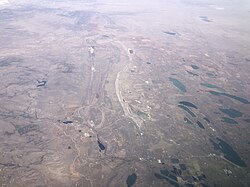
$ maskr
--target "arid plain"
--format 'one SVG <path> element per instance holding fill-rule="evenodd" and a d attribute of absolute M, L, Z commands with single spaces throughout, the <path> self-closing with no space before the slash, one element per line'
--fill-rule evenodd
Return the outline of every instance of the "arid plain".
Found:
<path fill-rule="evenodd" d="M 28 1 L 0 0 L 0 166 L 0 186 L 87 186 L 146 186 L 221 187 L 250 186 L 250 138 L 250 74 L 250 1 L 183 0 L 127 1 L 96 0 L 80 1 L 81 0 Z"/>

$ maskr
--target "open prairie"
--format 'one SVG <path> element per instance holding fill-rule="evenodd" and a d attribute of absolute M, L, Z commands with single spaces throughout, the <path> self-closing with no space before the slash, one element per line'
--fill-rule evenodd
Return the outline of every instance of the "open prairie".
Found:
<path fill-rule="evenodd" d="M 246 0 L 130 0 L 126 1 L 118 0 L 0 0 L 0 185 L 14 187 L 47 186 L 56 187 L 81 186 L 85 187 L 130 186 L 222 187 L 250 187 L 250 17 L 250 2 Z"/>

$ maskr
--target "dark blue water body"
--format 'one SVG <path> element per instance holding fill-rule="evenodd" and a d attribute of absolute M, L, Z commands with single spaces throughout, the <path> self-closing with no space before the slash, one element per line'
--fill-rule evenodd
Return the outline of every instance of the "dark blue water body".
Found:
<path fill-rule="evenodd" d="M 215 77 L 217 76 L 213 73 L 206 73 L 206 75 L 208 75 L 210 77 Z"/>
<path fill-rule="evenodd" d="M 179 104 L 186 105 L 184 106 L 191 107 L 197 109 L 198 109 L 197 106 L 190 102 L 186 101 L 180 101 Z"/>
<path fill-rule="evenodd" d="M 247 166 L 246 164 L 240 157 L 233 149 L 231 146 L 221 139 L 217 138 L 219 142 L 219 146 L 220 146 L 224 154 L 225 158 L 237 165 L 241 167 L 245 167 Z"/>
<path fill-rule="evenodd" d="M 233 99 L 245 104 L 249 104 L 250 103 L 247 99 L 240 97 L 232 95 L 225 93 L 218 92 L 214 91 L 209 91 L 209 93 L 210 93 L 217 96 L 225 96 Z"/>
<path fill-rule="evenodd" d="M 193 76 L 200 76 L 197 74 L 187 70 L 186 72 Z"/>
<path fill-rule="evenodd" d="M 219 110 L 224 113 L 228 115 L 229 117 L 233 118 L 242 117 L 243 113 L 239 111 L 232 108 L 226 109 L 224 109 L 220 108 Z"/>
<path fill-rule="evenodd" d="M 101 151 L 105 150 L 105 147 L 98 139 L 97 143 L 98 141 L 98 145 L 100 149 L 101 150 L 103 150 Z"/>
<path fill-rule="evenodd" d="M 69 124 L 73 123 L 73 121 L 67 120 L 68 121 L 63 121 L 64 124 Z"/>
<path fill-rule="evenodd" d="M 208 83 L 201 83 L 202 86 L 209 88 L 213 88 L 223 92 L 225 92 L 225 90 L 215 85 Z"/>
<path fill-rule="evenodd" d="M 171 161 L 173 164 L 179 163 L 179 159 L 175 158 L 172 158 Z"/>
<path fill-rule="evenodd" d="M 191 67 L 196 70 L 197 69 L 198 69 L 200 68 L 196 65 L 192 64 Z"/>
<path fill-rule="evenodd" d="M 177 34 L 176 32 L 166 31 L 163 32 L 163 33 L 173 36 Z"/>
<path fill-rule="evenodd" d="M 217 138 L 218 142 L 219 143 L 217 143 L 211 139 L 209 140 L 211 141 L 213 145 L 215 150 L 217 150 L 221 151 L 224 155 L 225 158 L 229 161 L 241 167 L 247 167 L 246 163 L 242 160 L 235 150 L 226 142 L 219 138 Z"/>
<path fill-rule="evenodd" d="M 139 110 L 136 112 L 137 115 L 142 117 L 145 118 L 149 118 L 150 116 L 146 113 Z"/>
<path fill-rule="evenodd" d="M 205 129 L 204 125 L 199 121 L 197 121 L 197 123 L 200 128 Z"/>
<path fill-rule="evenodd" d="M 134 173 L 128 176 L 126 181 L 127 187 L 130 187 L 134 185 L 137 179 L 137 175 Z"/>
<path fill-rule="evenodd" d="M 130 49 L 129 48 L 129 53 L 132 54 L 134 53 L 134 51 Z"/>
<path fill-rule="evenodd" d="M 38 84 L 37 87 L 45 86 L 46 85 L 46 81 L 41 81 L 37 80 Z"/>
<path fill-rule="evenodd" d="M 189 113 L 192 117 L 196 117 L 196 116 L 190 109 L 185 106 L 181 105 L 178 105 L 178 107 L 182 108 L 184 110 Z"/>
<path fill-rule="evenodd" d="M 224 122 L 230 124 L 238 124 L 238 122 L 230 118 L 224 117 L 222 117 L 222 122 Z"/>
<path fill-rule="evenodd" d="M 201 19 L 206 22 L 212 22 L 212 20 L 205 18 Z"/>
<path fill-rule="evenodd" d="M 203 21 L 207 22 L 211 22 L 213 21 L 207 18 L 209 17 L 205 16 L 200 16 L 200 19 Z"/>
<path fill-rule="evenodd" d="M 177 87 L 180 91 L 184 92 L 188 91 L 186 89 L 186 86 L 180 81 L 174 78 L 169 78 L 169 79 L 172 83 L 173 85 Z"/>
<path fill-rule="evenodd" d="M 163 175 L 168 176 L 170 172 L 169 173 L 168 169 L 162 169 L 164 170 L 160 170 L 160 173 Z"/>

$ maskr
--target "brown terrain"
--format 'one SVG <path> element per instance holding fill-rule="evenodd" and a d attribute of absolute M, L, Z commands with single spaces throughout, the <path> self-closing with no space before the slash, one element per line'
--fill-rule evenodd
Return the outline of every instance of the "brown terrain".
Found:
<path fill-rule="evenodd" d="M 0 0 L 0 155 L 0 186 L 40 186 L 64 187 L 69 186 L 144 186 L 221 187 L 250 186 L 250 73 L 250 4 L 248 0 L 236 1 L 168 0 L 142 1 L 81 0 L 29 1 Z"/>

